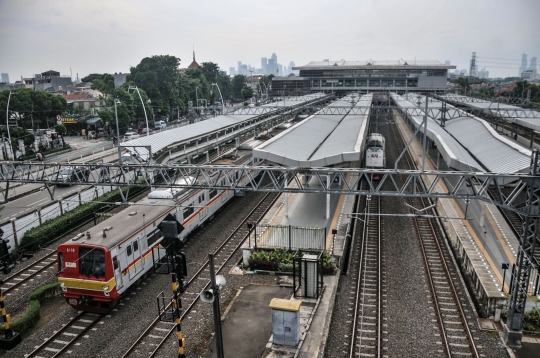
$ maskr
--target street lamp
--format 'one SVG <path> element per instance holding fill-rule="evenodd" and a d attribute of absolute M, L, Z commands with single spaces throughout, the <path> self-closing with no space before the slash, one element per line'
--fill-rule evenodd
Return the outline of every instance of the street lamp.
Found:
<path fill-rule="evenodd" d="M 215 85 L 217 88 L 221 98 L 222 109 L 223 109 L 224 103 L 223 99 L 219 86 L 218 87 L 217 83 L 212 83 L 213 87 Z"/>
<path fill-rule="evenodd" d="M 118 120 L 117 109 L 117 104 L 121 104 L 120 100 L 116 98 L 115 97 L 114 102 L 115 114 L 117 131 L 118 141 L 117 139 L 118 153 L 118 158 L 120 164 L 121 153 L 120 142 L 120 136 Z"/>
<path fill-rule="evenodd" d="M 9 108 L 10 98 L 12 94 L 18 94 L 15 92 L 9 91 L 8 99 L 7 103 L 6 114 L 6 124 L 8 136 L 9 143 L 11 152 L 13 153 L 13 149 L 12 148 L 10 132 L 9 127 Z M 9 155 L 6 151 L 6 154 L 8 157 L 9 160 Z"/>
<path fill-rule="evenodd" d="M 146 133 L 148 137 L 149 135 L 149 131 L 148 120 L 146 111 L 144 103 L 140 94 L 139 90 L 137 86 L 129 86 L 128 89 L 128 93 L 129 91 L 130 90 L 135 89 L 137 92 L 139 96 L 141 103 L 142 104 L 145 117 L 146 121 L 146 127 L 147 131 Z"/>

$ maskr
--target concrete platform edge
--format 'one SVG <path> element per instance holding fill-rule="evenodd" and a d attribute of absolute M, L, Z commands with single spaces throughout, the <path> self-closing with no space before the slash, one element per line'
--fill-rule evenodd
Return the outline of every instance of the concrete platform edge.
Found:
<path fill-rule="evenodd" d="M 333 308 L 335 304 L 337 289 L 339 285 L 341 277 L 341 270 L 338 268 L 336 273 L 337 279 L 335 284 L 332 289 L 330 299 L 329 305 L 325 320 L 325 325 L 323 329 L 321 342 L 317 358 L 324 357 L 324 353 L 325 349 L 331 322 L 333 314 Z"/>

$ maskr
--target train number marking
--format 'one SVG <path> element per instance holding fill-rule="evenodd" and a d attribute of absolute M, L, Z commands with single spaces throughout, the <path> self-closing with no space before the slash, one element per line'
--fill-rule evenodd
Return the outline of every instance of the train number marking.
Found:
<path fill-rule="evenodd" d="M 67 247 L 66 252 L 75 253 L 75 248 L 68 248 Z"/>
<path fill-rule="evenodd" d="M 67 262 L 65 263 L 66 267 L 75 268 L 77 267 L 76 262 Z"/>

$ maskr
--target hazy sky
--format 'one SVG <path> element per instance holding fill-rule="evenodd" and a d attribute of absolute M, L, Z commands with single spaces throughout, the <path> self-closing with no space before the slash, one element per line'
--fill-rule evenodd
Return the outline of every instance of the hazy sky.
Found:
<path fill-rule="evenodd" d="M 480 67 L 486 66 L 492 76 L 517 75 L 521 53 L 540 57 L 540 0 L 356 0 L 340 1 L 252 0 L 146 1 L 94 0 L 90 1 L 56 0 L 39 1 L 17 0 L 0 0 L 0 72 L 8 72 L 12 81 L 51 69 L 60 71 L 62 75 L 69 75 L 71 66 L 74 79 L 77 74 L 127 72 L 143 58 L 154 55 L 173 55 L 182 59 L 181 67 L 187 67 L 192 59 L 192 48 L 194 44 L 198 62 L 213 61 L 226 71 L 238 61 L 260 67 L 260 57 L 269 57 L 275 51 L 279 63 L 286 65 L 292 60 L 298 65 L 327 58 L 334 60 L 380 60 L 415 59 L 449 61 L 459 67 L 468 69 L 471 52 L 476 51 Z"/>

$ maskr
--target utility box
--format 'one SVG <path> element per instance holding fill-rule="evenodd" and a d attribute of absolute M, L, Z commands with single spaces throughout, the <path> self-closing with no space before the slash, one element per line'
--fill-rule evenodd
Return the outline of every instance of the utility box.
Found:
<path fill-rule="evenodd" d="M 304 254 L 302 258 L 302 262 L 301 275 L 302 281 L 301 281 L 304 292 L 304 297 L 317 298 L 317 293 L 318 263 L 318 259 L 317 255 L 312 255 Z"/>
<path fill-rule="evenodd" d="M 271 300 L 269 307 L 272 309 L 273 343 L 278 345 L 297 346 L 300 339 L 300 308 L 302 301 L 295 301 L 275 298 Z"/>

